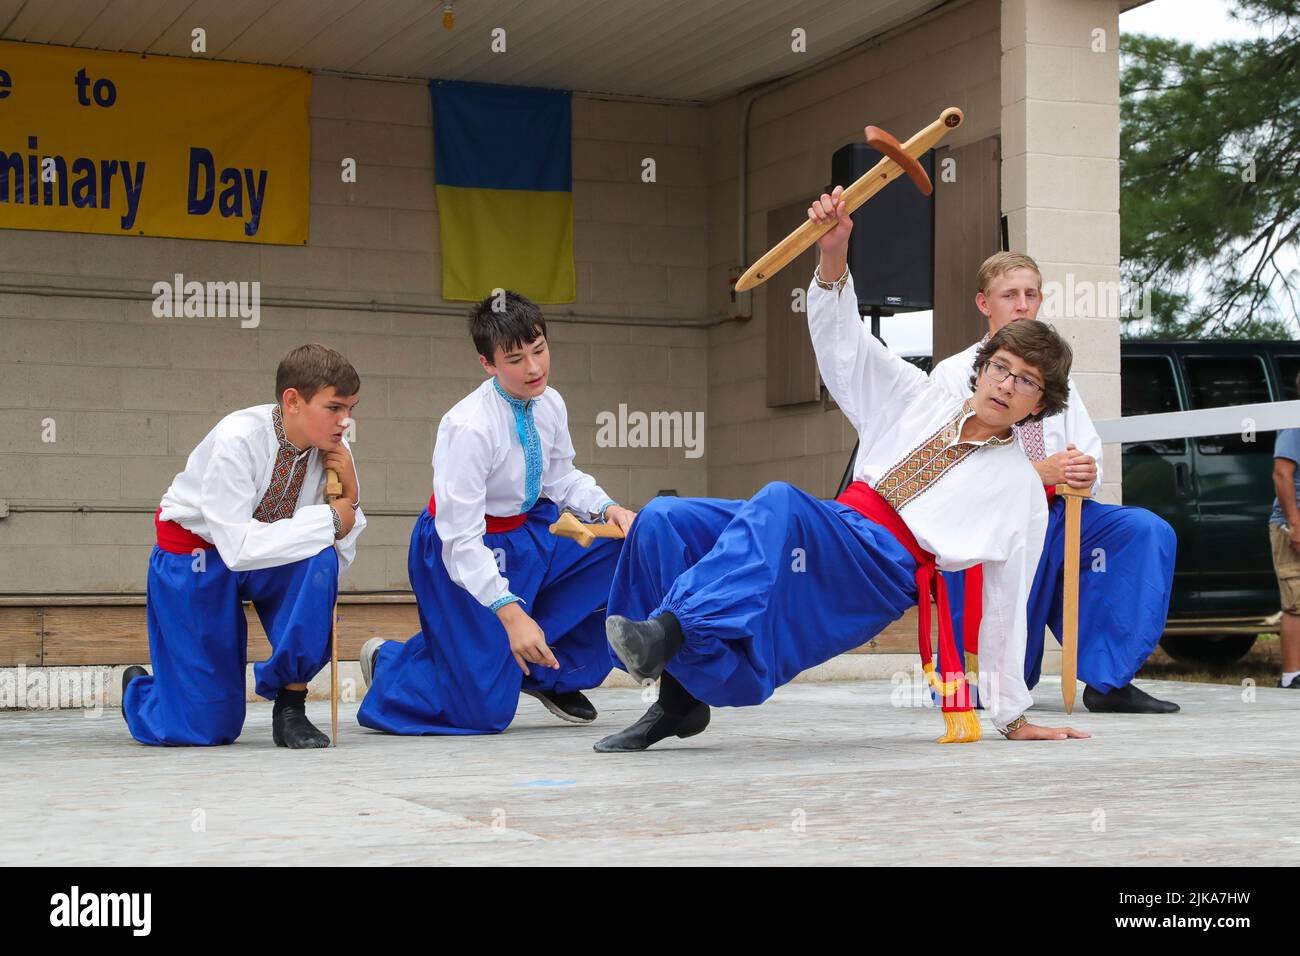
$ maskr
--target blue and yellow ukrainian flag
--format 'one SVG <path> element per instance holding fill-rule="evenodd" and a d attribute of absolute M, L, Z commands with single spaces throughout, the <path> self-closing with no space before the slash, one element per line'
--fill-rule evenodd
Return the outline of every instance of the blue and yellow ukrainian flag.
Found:
<path fill-rule="evenodd" d="M 444 299 L 478 301 L 499 287 L 514 290 L 540 303 L 573 302 L 576 297 L 573 237 L 571 138 L 571 92 L 436 80 L 431 82 L 434 115 L 436 196 L 440 225 Z"/>

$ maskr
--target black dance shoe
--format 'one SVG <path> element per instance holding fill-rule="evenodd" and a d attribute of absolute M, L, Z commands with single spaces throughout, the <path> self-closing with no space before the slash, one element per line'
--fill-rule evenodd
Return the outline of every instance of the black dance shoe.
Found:
<path fill-rule="evenodd" d="M 1176 703 L 1159 699 L 1139 689 L 1131 683 L 1104 693 L 1100 692 L 1089 686 L 1084 686 L 1083 701 L 1088 710 L 1095 713 L 1143 713 L 1150 714 L 1179 712 L 1181 708 Z"/>
<path fill-rule="evenodd" d="M 522 689 L 522 693 L 537 699 L 553 714 L 563 720 L 574 723 L 591 723 L 597 718 L 597 711 L 588 698 L 580 692 L 576 691 L 564 693 L 549 691 Z"/>
<path fill-rule="evenodd" d="M 634 621 L 618 615 L 610 615 L 606 621 L 606 630 L 609 643 L 633 679 L 642 684 L 658 679 L 669 661 L 682 646 L 683 636 L 677 619 L 669 612 L 647 621 Z"/>
<path fill-rule="evenodd" d="M 317 749 L 329 747 L 330 738 L 314 726 L 308 719 L 305 712 L 306 690 L 293 691 L 281 688 L 278 692 L 273 709 L 273 738 L 276 745 L 293 749 Z"/>
<path fill-rule="evenodd" d="M 386 640 L 378 637 L 372 637 L 363 644 L 359 654 L 359 662 L 363 680 L 368 689 L 372 684 L 375 666 L 379 649 Z"/>
<path fill-rule="evenodd" d="M 124 708 L 125 697 L 127 688 L 131 681 L 139 677 L 148 675 L 148 671 L 143 667 L 139 665 L 130 665 L 123 671 L 121 687 L 122 693 L 122 705 Z"/>
<path fill-rule="evenodd" d="M 635 723 L 622 731 L 604 738 L 592 746 L 595 751 L 601 753 L 632 752 L 642 751 L 668 737 L 688 738 L 703 732 L 710 723 L 710 707 L 701 702 L 683 714 L 668 713 L 659 703 L 652 704 L 645 714 Z"/>

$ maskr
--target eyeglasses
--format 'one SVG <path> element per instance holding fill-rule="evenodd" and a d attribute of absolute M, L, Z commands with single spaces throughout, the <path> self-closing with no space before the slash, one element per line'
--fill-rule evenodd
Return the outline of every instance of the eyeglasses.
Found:
<path fill-rule="evenodd" d="M 1014 375 L 1014 390 L 1023 395 L 1033 395 L 1041 391 L 1045 391 L 1043 387 L 1033 380 L 1021 375 Z M 1011 370 L 995 360 L 989 360 L 986 367 L 990 376 L 995 383 L 1002 383 L 1012 374 Z"/>

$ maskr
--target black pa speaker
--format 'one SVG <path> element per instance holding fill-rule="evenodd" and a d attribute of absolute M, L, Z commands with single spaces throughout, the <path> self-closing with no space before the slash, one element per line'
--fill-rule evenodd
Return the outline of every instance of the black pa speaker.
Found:
<path fill-rule="evenodd" d="M 933 308 L 934 234 L 934 194 L 925 197 L 905 174 L 885 186 L 853 214 L 854 229 L 850 238 L 848 261 L 856 290 L 860 314 L 868 314 L 874 309 L 882 315 Z M 847 187 L 874 166 L 883 156 L 864 142 L 848 144 L 833 153 L 831 184 Z M 921 166 L 934 181 L 934 153 L 931 149 L 920 157 Z"/>

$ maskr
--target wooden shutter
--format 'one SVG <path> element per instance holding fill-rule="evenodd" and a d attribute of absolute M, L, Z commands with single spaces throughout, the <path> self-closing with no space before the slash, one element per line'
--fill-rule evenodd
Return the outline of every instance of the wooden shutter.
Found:
<path fill-rule="evenodd" d="M 774 407 L 820 400 L 820 381 L 807 324 L 807 311 L 796 312 L 791 309 L 796 300 L 792 293 L 796 288 L 806 290 L 816 263 L 817 251 L 815 245 L 794 260 L 764 285 L 767 346 L 767 407 Z M 804 201 L 770 211 L 767 217 L 768 249 L 807 219 L 808 202 Z"/>

